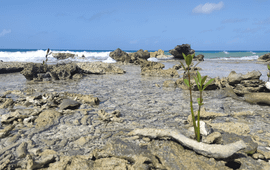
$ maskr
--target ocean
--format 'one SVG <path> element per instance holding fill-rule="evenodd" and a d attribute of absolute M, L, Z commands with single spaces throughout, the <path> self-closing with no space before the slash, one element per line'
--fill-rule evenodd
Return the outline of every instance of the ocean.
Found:
<path fill-rule="evenodd" d="M 0 60 L 7 62 L 15 61 L 20 62 L 30 62 L 41 63 L 45 60 L 46 50 L 48 49 L 0 49 Z M 195 51 L 195 55 L 202 54 L 205 56 L 205 60 L 256 60 L 260 56 L 264 54 L 269 53 L 270 51 Z M 52 49 L 51 51 L 54 53 L 72 53 L 77 55 L 77 57 L 73 59 L 66 59 L 71 61 L 86 62 L 91 62 L 100 61 L 108 63 L 112 63 L 117 62 L 108 55 L 114 50 L 66 50 Z M 52 55 L 48 55 L 48 63 L 55 63 L 58 61 Z M 137 52 L 131 50 L 123 50 L 128 53 Z M 167 51 L 165 51 L 165 55 L 172 55 Z M 85 57 L 83 60 L 81 57 L 83 54 Z M 153 52 L 152 50 L 148 52 Z"/>

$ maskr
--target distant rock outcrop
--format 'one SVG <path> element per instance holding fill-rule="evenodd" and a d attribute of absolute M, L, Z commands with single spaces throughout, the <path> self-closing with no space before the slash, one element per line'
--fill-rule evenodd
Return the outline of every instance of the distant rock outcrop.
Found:
<path fill-rule="evenodd" d="M 184 53 L 186 55 L 195 53 L 196 52 L 192 49 L 191 48 L 189 44 L 183 44 L 181 45 L 177 45 L 174 49 L 170 50 L 169 49 L 169 53 L 171 53 L 175 58 L 180 59 L 184 59 L 183 55 L 181 54 Z"/>
<path fill-rule="evenodd" d="M 110 57 L 117 61 L 119 61 L 125 63 L 133 63 L 138 65 L 145 61 L 149 58 L 150 58 L 150 53 L 147 51 L 146 50 L 144 51 L 141 49 L 136 52 L 132 53 L 129 53 L 129 54 L 123 51 L 119 48 L 109 54 Z"/>
<path fill-rule="evenodd" d="M 75 54 L 69 53 L 52 53 L 52 56 L 57 59 L 60 60 L 61 60 L 69 58 L 74 58 L 75 56 Z"/>
<path fill-rule="evenodd" d="M 266 53 L 268 54 L 265 54 L 261 56 L 257 59 L 257 61 L 268 62 L 270 61 L 270 53 Z"/>

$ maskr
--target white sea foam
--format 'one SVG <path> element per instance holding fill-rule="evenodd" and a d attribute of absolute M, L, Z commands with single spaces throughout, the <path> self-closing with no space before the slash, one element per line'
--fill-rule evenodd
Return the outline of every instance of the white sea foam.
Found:
<path fill-rule="evenodd" d="M 2 60 L 5 62 L 15 61 L 22 62 L 30 62 L 41 63 L 45 60 L 46 50 L 38 50 L 36 51 L 16 52 L 6 52 L 0 51 L 0 60 Z M 71 53 L 76 55 L 77 56 L 73 59 L 70 58 L 65 60 L 84 62 L 91 62 L 100 61 L 108 63 L 112 63 L 117 62 L 108 56 L 110 52 L 91 52 L 85 51 L 81 52 L 67 51 L 56 51 L 52 50 L 53 53 Z M 48 62 L 51 63 L 57 62 L 57 59 L 55 58 L 51 55 L 49 55 L 48 58 Z M 83 59 L 82 56 L 85 56 Z"/>
<path fill-rule="evenodd" d="M 149 61 L 156 62 L 160 61 L 158 59 L 153 57 L 154 58 L 150 58 L 146 59 Z"/>
<path fill-rule="evenodd" d="M 230 57 L 218 58 L 214 58 L 210 59 L 204 58 L 206 60 L 254 60 L 258 59 L 259 56 L 257 55 L 252 55 L 254 56 L 250 56 L 238 57 Z"/>

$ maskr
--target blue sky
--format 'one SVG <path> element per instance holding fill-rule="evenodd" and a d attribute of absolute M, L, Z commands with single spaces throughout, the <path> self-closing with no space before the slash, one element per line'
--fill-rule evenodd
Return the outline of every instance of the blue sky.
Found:
<path fill-rule="evenodd" d="M 0 0 L 0 48 L 11 48 L 44 49 L 48 48 L 55 49 L 76 49 L 99 50 L 112 50 L 119 48 L 126 50 L 155 50 L 160 49 L 167 50 L 172 49 L 177 45 L 188 43 L 195 50 L 270 50 L 270 0 L 205 0 L 182 1 L 178 0 L 100 0 L 96 1 L 88 0 L 23 0 Z"/>

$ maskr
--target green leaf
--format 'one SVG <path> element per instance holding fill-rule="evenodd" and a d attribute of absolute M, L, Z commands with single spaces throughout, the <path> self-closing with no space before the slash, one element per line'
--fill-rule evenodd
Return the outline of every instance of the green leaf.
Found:
<path fill-rule="evenodd" d="M 211 79 L 204 85 L 203 91 L 214 79 L 215 78 Z"/>
<path fill-rule="evenodd" d="M 201 83 L 203 85 L 207 78 L 207 76 L 204 76 Z"/>
<path fill-rule="evenodd" d="M 200 73 L 198 72 L 200 71 L 197 71 L 197 75 L 199 83 L 202 85 L 203 85 Z"/>
<path fill-rule="evenodd" d="M 267 65 L 268 69 L 269 71 L 270 69 L 270 65 Z"/>
<path fill-rule="evenodd" d="M 180 61 L 181 64 L 185 71 L 187 71 L 183 63 Z"/>
<path fill-rule="evenodd" d="M 201 91 L 202 89 L 202 87 L 199 83 L 198 79 L 195 77 L 194 78 L 196 83 L 199 90 Z"/>
<path fill-rule="evenodd" d="M 187 58 L 185 54 L 183 52 L 182 54 L 185 60 L 185 61 L 187 65 L 187 59 L 185 58 Z"/>
<path fill-rule="evenodd" d="M 184 79 L 184 83 L 189 87 L 190 87 L 189 82 L 187 79 Z"/>

